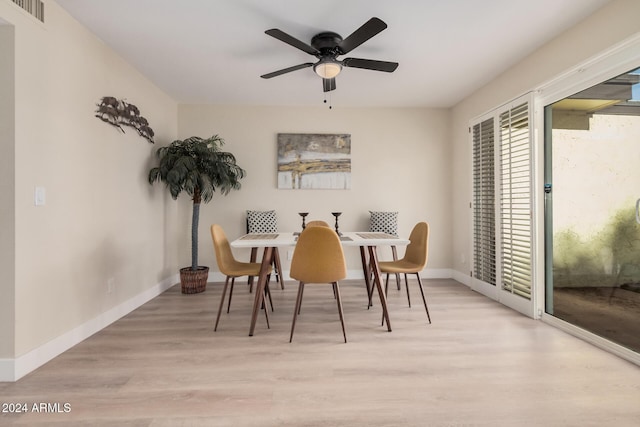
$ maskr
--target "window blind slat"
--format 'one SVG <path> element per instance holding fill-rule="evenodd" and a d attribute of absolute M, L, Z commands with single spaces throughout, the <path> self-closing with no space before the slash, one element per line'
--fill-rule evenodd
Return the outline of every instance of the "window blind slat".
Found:
<path fill-rule="evenodd" d="M 495 286 L 497 277 L 496 269 L 495 220 L 496 216 L 495 207 L 495 171 L 494 148 L 494 119 L 490 118 L 473 126 L 473 189 L 474 193 L 473 197 L 474 239 L 474 276 L 478 279 Z"/>
<path fill-rule="evenodd" d="M 500 114 L 500 209 L 500 229 L 501 279 L 502 289 L 527 299 L 531 299 L 531 158 L 530 133 L 528 103 L 524 103 Z"/>

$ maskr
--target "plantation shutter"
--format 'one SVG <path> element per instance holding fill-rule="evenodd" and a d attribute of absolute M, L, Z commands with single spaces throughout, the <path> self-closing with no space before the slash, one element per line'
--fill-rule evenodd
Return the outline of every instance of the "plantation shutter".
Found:
<path fill-rule="evenodd" d="M 473 195 L 474 265 L 473 273 L 476 279 L 480 280 L 492 285 L 496 286 L 496 266 L 495 205 L 495 154 L 494 119 L 490 118 L 473 126 Z"/>
<path fill-rule="evenodd" d="M 528 103 L 523 103 L 501 113 L 499 117 L 500 143 L 500 239 L 501 265 L 501 286 L 503 290 L 526 298 L 531 300 L 532 266 L 532 249 L 531 244 L 532 238 L 531 145 L 529 107 Z"/>

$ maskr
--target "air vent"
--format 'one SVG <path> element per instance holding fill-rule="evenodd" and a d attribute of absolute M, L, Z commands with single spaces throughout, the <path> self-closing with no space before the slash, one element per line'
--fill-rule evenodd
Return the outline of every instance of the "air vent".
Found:
<path fill-rule="evenodd" d="M 12 0 L 15 4 L 22 8 L 42 22 L 44 22 L 44 4 L 42 0 Z"/>

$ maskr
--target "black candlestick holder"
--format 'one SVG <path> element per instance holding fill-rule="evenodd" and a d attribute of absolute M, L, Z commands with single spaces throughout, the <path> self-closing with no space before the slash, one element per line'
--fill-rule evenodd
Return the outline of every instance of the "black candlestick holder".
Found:
<path fill-rule="evenodd" d="M 332 212 L 332 214 L 335 218 L 335 230 L 338 235 L 341 235 L 340 231 L 339 233 L 339 228 L 338 219 L 342 212 Z"/>
<path fill-rule="evenodd" d="M 298 213 L 302 218 L 302 229 L 303 231 L 306 227 L 305 221 L 305 217 L 310 213 L 307 212 L 300 212 L 302 213 Z"/>

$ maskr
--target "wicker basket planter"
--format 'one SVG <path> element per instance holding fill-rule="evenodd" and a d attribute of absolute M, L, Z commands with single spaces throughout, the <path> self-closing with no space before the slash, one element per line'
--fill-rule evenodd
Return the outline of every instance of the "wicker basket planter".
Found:
<path fill-rule="evenodd" d="M 190 267 L 180 268 L 180 275 L 182 294 L 191 294 L 200 293 L 205 291 L 208 277 L 209 268 L 204 266 L 200 266 L 194 271 Z"/>

